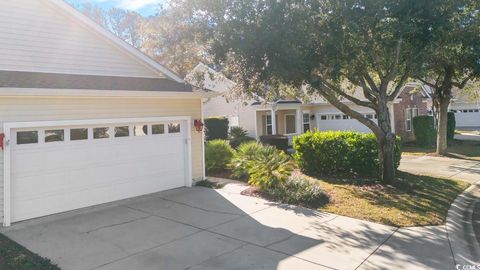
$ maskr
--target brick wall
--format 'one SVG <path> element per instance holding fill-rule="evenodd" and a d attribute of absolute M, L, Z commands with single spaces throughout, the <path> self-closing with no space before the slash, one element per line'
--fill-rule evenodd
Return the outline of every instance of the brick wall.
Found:
<path fill-rule="evenodd" d="M 395 128 L 396 134 L 401 136 L 404 141 L 411 141 L 415 140 L 415 137 L 413 131 L 406 131 L 406 112 L 405 112 L 407 108 L 418 108 L 418 115 L 426 115 L 428 112 L 427 104 L 423 95 L 420 91 L 418 91 L 412 94 L 410 92 L 415 88 L 413 87 L 407 86 L 402 92 L 399 96 L 400 102 L 394 104 L 394 118 Z"/>

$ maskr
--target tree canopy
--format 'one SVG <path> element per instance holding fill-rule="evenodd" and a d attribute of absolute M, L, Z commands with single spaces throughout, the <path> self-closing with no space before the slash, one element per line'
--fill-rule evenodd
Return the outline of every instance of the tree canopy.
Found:
<path fill-rule="evenodd" d="M 430 7 L 425 19 L 431 33 L 425 52 L 424 65 L 414 76 L 431 87 L 435 115 L 438 119 L 437 146 L 437 154 L 444 154 L 447 147 L 447 133 L 446 128 L 448 107 L 453 96 L 453 89 L 463 89 L 470 83 L 480 76 L 480 1 L 476 0 L 433 0 L 429 2 Z M 467 89 L 467 91 L 475 92 Z"/>
<path fill-rule="evenodd" d="M 211 52 L 220 66 L 235 67 L 236 80 L 242 84 L 244 90 L 256 93 L 269 93 L 281 85 L 289 85 L 299 88 L 305 85 L 311 92 L 320 94 L 341 111 L 369 127 L 379 140 L 382 179 L 388 182 L 394 179 L 393 156 L 394 135 L 392 129 L 388 103 L 396 97 L 407 81 L 421 66 L 423 53 L 431 33 L 424 22 L 429 6 L 429 1 L 403 0 L 327 0 L 323 1 L 309 0 L 253 0 L 249 1 L 237 0 L 176 0 L 180 5 L 191 11 L 191 18 L 198 24 L 204 26 L 205 31 L 212 41 Z M 378 114 L 378 120 L 368 119 L 360 112 L 347 105 L 344 101 L 372 109 Z M 357 95 L 355 91 L 360 91 L 364 97 Z"/>

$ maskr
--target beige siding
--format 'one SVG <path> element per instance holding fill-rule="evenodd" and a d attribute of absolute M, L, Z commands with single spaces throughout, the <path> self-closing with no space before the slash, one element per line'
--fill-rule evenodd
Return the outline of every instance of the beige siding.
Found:
<path fill-rule="evenodd" d="M 122 76 L 149 77 L 158 77 L 158 75 L 145 65 L 122 50 L 118 48 L 110 41 L 87 28 L 80 22 L 72 18 L 64 11 L 44 0 L 0 0 L 0 70 L 13 70 L 43 72 Z"/>
<path fill-rule="evenodd" d="M 234 100 L 229 102 L 222 96 L 209 99 L 204 106 L 204 117 L 212 117 L 223 116 L 227 117 L 232 116 L 237 116 L 239 119 L 239 125 L 243 128 L 247 130 L 249 136 L 255 137 L 255 109 L 250 105 L 253 101 Z"/>
<path fill-rule="evenodd" d="M 143 117 L 184 116 L 190 116 L 194 119 L 200 119 L 201 115 L 200 99 L 185 99 L 135 98 L 0 98 L 0 132 L 3 132 L 3 123 L 8 122 L 35 121 L 70 120 L 93 119 L 128 118 Z M 197 132 L 192 127 L 192 148 L 193 178 L 198 179 L 202 178 L 202 146 L 201 133 Z M 0 216 L 3 216 L 3 152 L 0 151 Z"/>

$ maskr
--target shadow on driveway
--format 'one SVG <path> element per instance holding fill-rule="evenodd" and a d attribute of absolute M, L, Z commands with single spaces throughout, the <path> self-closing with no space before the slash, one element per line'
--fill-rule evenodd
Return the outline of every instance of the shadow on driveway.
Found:
<path fill-rule="evenodd" d="M 444 247 L 441 232 L 428 238 L 421 234 L 395 233 L 396 228 L 315 211 L 303 208 L 273 203 L 261 199 L 240 195 L 243 185 L 230 184 L 220 191 L 200 187 L 176 189 L 104 205 L 74 211 L 19 223 L 1 231 L 6 235 L 34 252 L 51 259 L 63 269 L 156 269 L 316 269 L 354 269 L 360 266 L 368 268 L 386 267 L 390 269 L 405 267 L 405 263 L 436 269 L 451 269 L 450 254 Z M 408 249 L 409 245 L 419 249 L 419 254 Z M 377 261 L 370 262 L 370 258 Z"/>

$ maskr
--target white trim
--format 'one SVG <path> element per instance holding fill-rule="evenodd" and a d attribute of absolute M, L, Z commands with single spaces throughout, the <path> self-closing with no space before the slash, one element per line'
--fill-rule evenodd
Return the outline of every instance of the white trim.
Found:
<path fill-rule="evenodd" d="M 129 44 L 102 27 L 77 10 L 73 7 L 66 3 L 62 0 L 49 0 L 49 2 L 66 12 L 73 17 L 84 24 L 90 29 L 94 31 L 99 35 L 104 37 L 115 45 L 122 50 L 132 56 L 157 73 L 165 76 L 175 81 L 180 82 L 185 82 L 179 76 L 165 67 L 161 65 L 144 54 Z"/>
<path fill-rule="evenodd" d="M 300 108 L 305 104 L 296 103 L 294 104 L 275 104 L 275 111 L 286 110 L 296 110 Z M 258 111 L 270 110 L 272 109 L 269 109 L 274 107 L 270 104 L 258 104 L 254 105 L 250 105 Z"/>
<path fill-rule="evenodd" d="M 192 170 L 193 170 L 192 152 L 192 148 L 191 144 L 192 140 L 191 131 L 192 133 L 191 124 L 192 124 L 191 117 L 187 117 L 186 122 L 187 128 L 187 132 L 186 136 L 187 136 L 185 143 L 187 144 L 187 152 L 185 157 L 185 161 L 187 165 L 187 171 L 185 174 L 185 186 L 188 187 L 192 187 L 192 180 L 193 174 Z"/>
<path fill-rule="evenodd" d="M 205 128 L 203 128 L 201 134 L 201 138 L 202 156 L 202 180 L 204 180 L 206 179 L 206 175 L 205 156 Z M 204 101 L 202 98 L 201 103 L 201 121 L 204 125 Z"/>
<path fill-rule="evenodd" d="M 11 225 L 11 209 L 10 205 L 11 199 L 11 185 L 10 178 L 11 174 L 10 170 L 11 166 L 10 165 L 11 161 L 10 156 L 11 151 L 10 148 L 10 140 L 11 134 L 9 126 L 4 126 L 4 132 L 5 136 L 4 140 L 4 164 L 3 177 L 4 181 L 3 184 L 4 200 L 3 204 L 4 208 L 4 215 L 3 226 L 7 227 Z"/>
<path fill-rule="evenodd" d="M 121 90 L 95 90 L 73 89 L 49 89 L 27 88 L 1 88 L 0 97 L 25 97 L 29 96 L 40 97 L 69 97 L 67 96 L 76 97 L 136 97 L 140 98 L 149 97 L 174 98 L 204 98 L 215 97 L 219 94 L 215 92 L 196 91 L 190 92 L 158 91 L 143 91 Z"/>
<path fill-rule="evenodd" d="M 297 116 L 296 114 L 286 113 L 288 114 L 284 114 L 284 134 L 282 135 L 293 135 L 298 134 L 297 125 Z M 286 118 L 288 116 L 294 116 L 295 122 L 295 132 L 293 133 L 287 133 Z"/>
<path fill-rule="evenodd" d="M 134 118 L 95 119 L 81 120 L 42 121 L 30 122 L 7 122 L 3 123 L 3 127 L 5 136 L 4 159 L 4 215 L 3 226 L 7 227 L 11 225 L 11 146 L 10 142 L 12 129 L 27 128 L 38 128 L 62 126 L 98 125 L 130 124 L 139 122 L 144 123 L 172 121 L 184 121 L 186 124 L 187 133 L 185 134 L 186 152 L 186 163 L 187 171 L 185 174 L 185 186 L 190 187 L 192 186 L 192 148 L 191 143 L 192 139 L 191 132 L 191 116 L 174 116 L 172 117 L 156 117 Z"/>
<path fill-rule="evenodd" d="M 410 132 L 414 131 L 413 130 L 413 118 L 417 116 L 418 116 L 418 108 L 416 107 L 409 107 L 405 109 L 405 131 Z M 407 121 L 410 121 L 410 130 L 408 127 Z M 416 115 L 414 115 L 414 110 L 416 113 Z M 409 116 L 409 110 L 410 112 L 410 119 Z"/>
<path fill-rule="evenodd" d="M 393 104 L 389 104 L 387 105 L 390 115 L 390 122 L 393 134 L 394 133 L 396 132 L 395 121 L 396 123 L 395 119 L 395 115 L 394 106 Z M 378 116 L 377 117 L 378 119 Z"/>
<path fill-rule="evenodd" d="M 278 134 L 277 127 L 277 121 L 276 117 L 277 117 L 275 108 L 274 110 L 272 105 L 271 113 L 271 117 L 272 133 L 271 135 L 276 135 Z M 266 131 L 267 134 L 265 135 L 269 135 L 268 132 L 268 128 Z M 268 122 L 266 118 L 266 127 Z"/>
<path fill-rule="evenodd" d="M 257 112 L 259 111 L 254 111 L 254 116 L 255 130 L 254 128 L 255 134 L 255 139 L 258 140 L 259 140 L 258 131 L 258 114 Z"/>
<path fill-rule="evenodd" d="M 304 115 L 307 114 L 308 114 L 308 120 L 309 130 L 312 130 L 311 125 L 312 127 L 311 119 L 312 118 L 310 118 L 312 114 L 311 114 L 310 110 L 303 110 L 302 113 L 301 118 L 302 122 L 301 120 L 301 125 L 302 133 L 304 133 L 306 132 L 304 126 L 306 125 L 304 124 L 308 124 L 304 121 Z"/>

